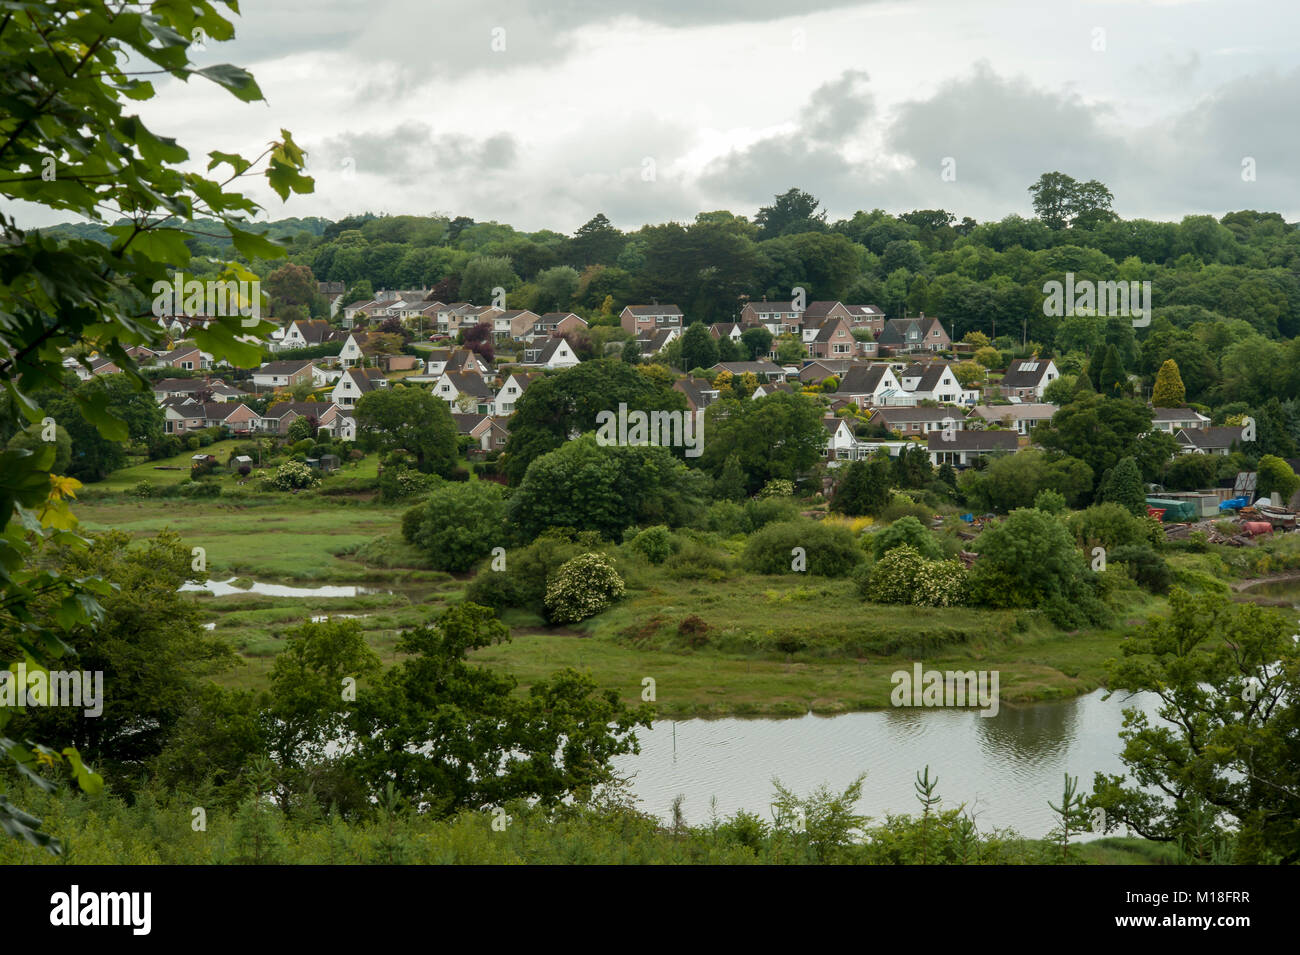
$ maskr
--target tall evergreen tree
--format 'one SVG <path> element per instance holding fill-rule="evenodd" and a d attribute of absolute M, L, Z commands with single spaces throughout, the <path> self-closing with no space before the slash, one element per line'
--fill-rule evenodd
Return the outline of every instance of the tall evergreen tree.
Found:
<path fill-rule="evenodd" d="M 1173 408 L 1182 407 L 1186 402 L 1186 392 L 1177 363 L 1172 358 L 1164 361 L 1157 373 L 1152 391 L 1152 405 L 1157 408 Z"/>
<path fill-rule="evenodd" d="M 1108 397 L 1126 397 L 1129 391 L 1129 383 L 1118 350 L 1114 345 L 1109 345 L 1106 350 L 1098 384 L 1098 392 Z"/>
<path fill-rule="evenodd" d="M 1128 456 L 1123 458 L 1110 470 L 1106 472 L 1098 488 L 1097 498 L 1098 502 L 1107 501 L 1118 503 L 1137 516 L 1145 514 L 1146 496 L 1140 470 L 1134 457 Z"/>

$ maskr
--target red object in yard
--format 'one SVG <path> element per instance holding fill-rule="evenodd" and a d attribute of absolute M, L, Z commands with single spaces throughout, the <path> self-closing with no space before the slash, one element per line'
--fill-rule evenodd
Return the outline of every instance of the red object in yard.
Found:
<path fill-rule="evenodd" d="M 1152 517 L 1162 521 L 1166 509 L 1160 508 L 1156 508 L 1148 505 L 1146 509 L 1148 516 Z"/>
<path fill-rule="evenodd" d="M 1262 521 L 1246 521 L 1242 525 L 1246 533 L 1252 536 L 1257 536 L 1272 533 L 1272 524 Z"/>

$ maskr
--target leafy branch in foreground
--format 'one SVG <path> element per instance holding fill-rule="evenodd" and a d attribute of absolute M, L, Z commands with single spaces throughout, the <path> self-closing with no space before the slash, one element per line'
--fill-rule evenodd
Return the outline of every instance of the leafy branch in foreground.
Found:
<path fill-rule="evenodd" d="M 185 169 L 192 157 L 176 140 L 155 133 L 127 106 L 156 96 L 151 74 L 211 80 L 245 103 L 264 99 L 251 74 L 231 64 L 197 67 L 189 55 L 196 42 L 231 40 L 235 28 L 209 0 L 181 0 L 147 5 L 86 0 L 8 0 L 0 5 L 0 197 L 14 204 L 30 203 L 108 225 L 109 245 L 78 238 L 61 241 L 21 228 L 15 211 L 0 214 L 0 436 L 19 432 L 21 416 L 34 423 L 44 417 L 36 393 L 66 388 L 63 358 L 68 348 L 109 358 L 142 389 L 145 383 L 127 348 L 157 342 L 162 332 L 151 316 L 131 317 L 127 303 L 149 300 L 153 284 L 189 264 L 187 240 L 199 218 L 221 224 L 244 259 L 279 257 L 284 251 L 249 224 L 262 207 L 227 186 L 259 172 L 280 199 L 313 190 L 312 180 L 302 174 L 305 156 L 286 130 L 251 162 L 234 153 L 212 151 L 205 172 L 229 167 L 225 180 Z M 29 666 L 46 667 L 69 650 L 59 633 L 94 622 L 102 585 L 32 568 L 46 545 L 78 545 L 66 499 L 73 490 L 50 473 L 54 450 L 0 449 L 0 627 L 22 650 Z M 197 346 L 236 365 L 257 364 L 261 349 L 243 337 L 268 330 L 267 322 L 245 326 L 238 315 L 216 318 L 192 333 Z M 40 768 L 66 759 L 83 790 L 100 785 L 75 753 L 2 738 L 0 746 L 21 774 L 48 784 Z M 125 440 L 126 426 L 109 412 L 103 398 L 92 391 L 74 395 L 79 413 L 109 440 Z M 0 798 L 0 829 L 58 851 L 36 820 Z M 251 280 L 247 265 L 230 261 L 222 274 Z M 47 619 L 35 611 L 37 599 L 58 609 Z M 0 710 L 0 732 L 9 720 Z M 235 0 L 223 4 L 238 14 Z"/>

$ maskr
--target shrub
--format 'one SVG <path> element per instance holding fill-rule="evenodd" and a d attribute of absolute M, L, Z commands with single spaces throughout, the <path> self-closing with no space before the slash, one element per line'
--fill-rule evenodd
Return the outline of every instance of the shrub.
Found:
<path fill-rule="evenodd" d="M 959 561 L 927 559 L 912 546 L 904 543 L 892 548 L 874 564 L 859 584 L 868 600 L 878 603 L 944 607 L 962 605 L 966 596 L 966 571 Z"/>
<path fill-rule="evenodd" d="M 806 559 L 806 572 L 813 575 L 833 577 L 847 576 L 864 557 L 852 533 L 843 526 L 802 519 L 764 526 L 751 537 L 742 556 L 742 563 L 752 571 L 765 574 L 782 574 L 790 572 L 795 558 L 795 548 L 801 548 Z"/>
<path fill-rule="evenodd" d="M 198 451 L 200 447 L 200 439 L 196 436 L 190 436 L 185 443 L 186 447 L 191 451 Z"/>
<path fill-rule="evenodd" d="M 1115 502 L 1104 502 L 1090 507 L 1069 517 L 1068 525 L 1076 540 L 1086 550 L 1098 545 L 1110 550 L 1117 547 L 1128 545 L 1154 544 L 1163 542 L 1164 536 L 1163 528 L 1154 519 L 1132 515 L 1122 504 Z"/>
<path fill-rule="evenodd" d="M 495 483 L 476 481 L 462 484 L 446 483 L 434 489 L 424 503 L 412 509 L 420 517 L 408 519 L 408 515 L 403 515 L 403 534 L 426 555 L 434 569 L 453 572 L 465 571 L 491 552 L 492 548 L 505 544 L 505 504 L 503 488 Z"/>
<path fill-rule="evenodd" d="M 1065 497 L 1058 492 L 1049 488 L 1044 488 L 1037 493 L 1034 499 L 1034 508 L 1052 514 L 1063 514 L 1067 509 L 1067 503 Z"/>
<path fill-rule="evenodd" d="M 1132 577 L 1144 588 L 1155 594 L 1166 594 L 1173 581 L 1173 574 L 1165 560 L 1148 544 L 1118 546 L 1108 551 L 1107 556 L 1108 563 L 1119 563 L 1127 566 Z"/>
<path fill-rule="evenodd" d="M 879 560 L 893 548 L 903 545 L 909 546 L 923 558 L 931 560 L 941 559 L 944 555 L 942 549 L 933 535 L 916 517 L 909 515 L 901 518 L 888 527 L 872 535 L 870 541 L 875 558 Z"/>
<path fill-rule="evenodd" d="M 721 500 L 710 505 L 705 515 L 703 525 L 706 530 L 728 537 L 751 532 L 752 528 L 745 506 L 730 500 Z"/>
<path fill-rule="evenodd" d="M 156 489 L 152 483 L 146 480 L 142 480 L 133 486 L 129 492 L 134 496 L 144 498 L 150 498 L 156 496 Z"/>
<path fill-rule="evenodd" d="M 555 623 L 574 623 L 598 614 L 624 595 L 625 585 L 609 558 L 601 553 L 586 553 L 569 560 L 560 567 L 546 589 L 545 604 L 549 619 Z"/>
<path fill-rule="evenodd" d="M 316 486 L 320 481 L 319 474 L 303 463 L 290 461 L 279 466 L 269 482 L 274 489 L 283 490 L 288 490 L 308 488 Z"/>
<path fill-rule="evenodd" d="M 187 498 L 215 498 L 221 496 L 221 489 L 218 484 L 211 482 L 194 482 L 180 486 L 180 496 Z"/>
<path fill-rule="evenodd" d="M 408 467 L 399 465 L 385 468 L 379 480 L 380 497 L 385 503 L 407 500 L 425 493 L 440 483 L 441 479 L 435 475 L 423 473 Z"/>
<path fill-rule="evenodd" d="M 681 621 L 678 627 L 678 634 L 693 648 L 699 648 L 708 644 L 709 625 L 697 615 L 691 615 Z"/>
<path fill-rule="evenodd" d="M 795 489 L 794 482 L 787 480 L 774 478 L 768 481 L 759 491 L 756 496 L 761 500 L 771 498 L 789 498 L 793 496 Z"/>
<path fill-rule="evenodd" d="M 631 547 L 643 555 L 651 564 L 660 565 L 680 547 L 668 527 L 661 525 L 644 529 L 631 540 Z"/>
<path fill-rule="evenodd" d="M 543 613 L 547 583 L 563 564 L 583 551 L 599 544 L 599 536 L 587 534 L 571 535 L 559 529 L 545 531 L 529 546 L 507 552 L 505 570 L 499 571 L 482 570 L 474 577 L 466 591 L 466 600 L 499 610 L 509 606 Z"/>
<path fill-rule="evenodd" d="M 769 498 L 749 501 L 743 506 L 749 523 L 748 532 L 758 531 L 765 526 L 772 523 L 793 521 L 800 518 L 798 505 L 790 498 Z"/>

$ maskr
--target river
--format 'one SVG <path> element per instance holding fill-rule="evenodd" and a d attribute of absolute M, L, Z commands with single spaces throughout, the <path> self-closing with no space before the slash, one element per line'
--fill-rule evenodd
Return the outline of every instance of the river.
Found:
<path fill-rule="evenodd" d="M 1009 827 L 1026 836 L 1045 836 L 1055 823 L 1047 801 L 1060 803 L 1064 773 L 1079 777 L 1079 791 L 1091 792 L 1094 772 L 1123 773 L 1119 753 L 1123 708 L 1135 706 L 1154 716 L 1156 697 L 1118 693 L 1103 701 L 1103 690 L 1068 700 L 1014 707 L 1003 704 L 995 717 L 984 717 L 974 710 L 934 708 L 873 711 L 823 717 L 812 715 L 791 719 L 697 719 L 657 722 L 651 730 L 638 730 L 642 753 L 616 759 L 616 769 L 630 777 L 639 808 L 667 820 L 674 796 L 685 795 L 682 811 L 689 824 L 707 823 L 713 797 L 720 817 L 744 808 L 769 820 L 773 776 L 801 796 L 825 783 L 840 791 L 864 770 L 867 774 L 858 810 L 881 821 L 887 812 L 916 814 L 920 809 L 914 786 L 916 774 L 928 764 L 932 780 L 937 774 L 944 810 L 965 803 L 982 831 Z"/>

